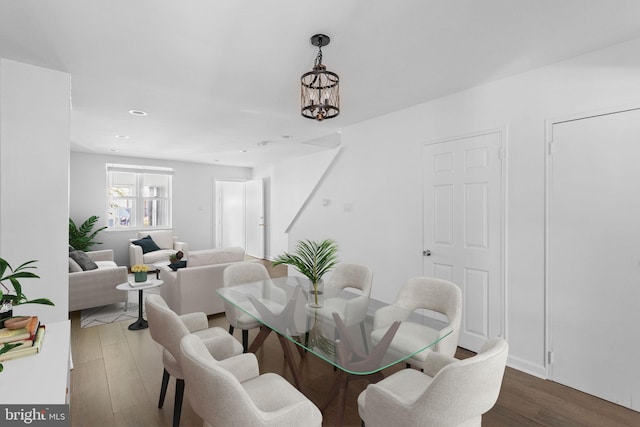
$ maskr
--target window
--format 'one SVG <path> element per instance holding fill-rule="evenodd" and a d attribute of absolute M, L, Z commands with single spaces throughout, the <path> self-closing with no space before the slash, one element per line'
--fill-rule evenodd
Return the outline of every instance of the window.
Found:
<path fill-rule="evenodd" d="M 108 229 L 171 228 L 171 214 L 172 180 L 173 170 L 169 168 L 163 168 L 125 165 L 107 164 L 107 183 Z"/>

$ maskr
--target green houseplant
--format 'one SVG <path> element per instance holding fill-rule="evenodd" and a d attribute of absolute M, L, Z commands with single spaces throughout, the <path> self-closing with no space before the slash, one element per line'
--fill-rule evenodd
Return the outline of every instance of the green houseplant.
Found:
<path fill-rule="evenodd" d="M 100 228 L 92 232 L 92 230 L 99 218 L 98 216 L 93 215 L 81 224 L 79 228 L 70 217 L 69 219 L 69 245 L 78 250 L 85 251 L 89 250 L 91 246 L 98 244 L 102 244 L 102 242 L 94 242 L 93 240 L 99 232 L 107 228 L 106 226 Z"/>
<path fill-rule="evenodd" d="M 29 270 L 37 268 L 34 264 L 36 260 L 27 261 L 16 268 L 12 268 L 6 260 L 0 257 L 0 301 L 2 309 L 0 311 L 0 319 L 4 324 L 4 320 L 12 316 L 13 306 L 24 304 L 41 304 L 53 306 L 53 302 L 46 298 L 28 299 L 22 290 L 20 279 L 29 278 L 39 278 L 39 276 Z M 5 343 L 0 349 L 0 355 L 17 346 L 19 344 Z M 0 373 L 3 369 L 3 366 L 0 362 Z"/>
<path fill-rule="evenodd" d="M 284 253 L 276 257 L 272 266 L 283 265 L 291 265 L 310 280 L 313 286 L 312 293 L 313 300 L 309 304 L 315 307 L 322 307 L 322 277 L 338 263 L 338 256 L 337 258 L 338 247 L 336 242 L 330 239 L 326 239 L 321 241 L 314 241 L 308 240 L 298 241 L 295 249 L 294 254 Z"/>

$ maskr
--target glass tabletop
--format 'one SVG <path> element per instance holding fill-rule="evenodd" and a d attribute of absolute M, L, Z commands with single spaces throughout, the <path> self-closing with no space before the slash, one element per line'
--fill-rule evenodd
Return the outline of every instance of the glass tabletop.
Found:
<path fill-rule="evenodd" d="M 451 329 L 447 323 L 428 314 L 408 311 L 370 298 L 355 291 L 324 287 L 322 308 L 313 308 L 308 304 L 311 285 L 307 278 L 290 276 L 220 288 L 217 292 L 226 302 L 297 345 L 344 371 L 356 375 L 373 374 L 397 363 L 402 362 L 431 347 L 450 333 Z"/>

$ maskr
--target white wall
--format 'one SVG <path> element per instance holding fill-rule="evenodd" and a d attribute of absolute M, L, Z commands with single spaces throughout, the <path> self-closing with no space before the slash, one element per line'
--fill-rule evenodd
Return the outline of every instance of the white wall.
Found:
<path fill-rule="evenodd" d="M 67 242 L 69 152 L 70 78 L 68 74 L 0 58 L 0 253 L 14 268 L 29 260 L 37 260 L 35 273 L 41 278 L 20 280 L 25 294 L 29 299 L 48 298 L 55 302 L 55 307 L 31 304 L 18 306 L 14 310 L 15 314 L 38 315 L 43 323 L 66 320 L 68 316 L 68 269 Z"/>
<path fill-rule="evenodd" d="M 343 151 L 293 226 L 289 238 L 290 248 L 298 239 L 331 237 L 339 241 L 341 260 L 368 264 L 374 268 L 373 297 L 391 302 L 407 278 L 422 275 L 422 184 L 421 147 L 423 143 L 490 129 L 507 129 L 507 239 L 506 243 L 507 335 L 510 345 L 509 365 L 540 376 L 545 376 L 545 264 L 545 119 L 626 104 L 640 104 L 640 38 L 530 72 L 485 85 L 345 128 L 342 133 Z M 273 172 L 272 192 L 277 193 L 281 183 L 275 179 L 282 171 L 276 166 Z M 279 205 L 271 206 L 273 216 L 287 217 L 288 212 L 279 212 Z M 324 207 L 321 201 L 326 198 L 332 202 Z M 350 204 L 352 212 L 344 212 Z"/>
<path fill-rule="evenodd" d="M 315 191 L 318 185 L 330 170 L 331 166 L 339 155 L 342 148 L 338 147 L 298 158 L 284 160 L 274 165 L 254 169 L 253 174 L 254 179 L 263 179 L 265 184 L 265 219 L 266 227 L 265 246 L 266 250 L 265 258 L 271 259 L 283 252 L 288 250 L 287 230 L 295 224 L 296 218 Z"/>
<path fill-rule="evenodd" d="M 246 180 L 251 178 L 251 169 L 235 167 L 147 159 L 72 152 L 70 175 L 70 216 L 78 225 L 92 215 L 101 217 L 95 228 L 106 225 L 106 164 L 111 163 L 170 167 L 174 169 L 173 182 L 173 231 L 181 240 L 188 243 L 190 248 L 195 250 L 215 247 L 215 236 L 214 215 L 215 209 L 214 180 Z M 113 249 L 116 261 L 120 265 L 129 265 L 128 244 L 129 238 L 136 237 L 137 231 L 124 230 L 104 230 L 98 234 L 96 240 L 104 244 L 93 246 L 93 249 Z"/>

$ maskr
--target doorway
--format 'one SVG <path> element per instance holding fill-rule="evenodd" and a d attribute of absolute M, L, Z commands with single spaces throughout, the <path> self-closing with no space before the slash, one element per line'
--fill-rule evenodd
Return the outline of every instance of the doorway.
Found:
<path fill-rule="evenodd" d="M 216 248 L 238 246 L 245 248 L 246 254 L 258 258 L 264 258 L 265 251 L 264 244 L 265 227 L 264 214 L 263 180 L 253 180 L 249 181 L 215 181 L 216 201 Z"/>
<path fill-rule="evenodd" d="M 504 326 L 503 251 L 504 242 L 503 201 L 503 131 L 492 131 L 423 145 L 424 193 L 423 197 L 424 245 L 424 275 L 451 281 L 461 287 L 463 298 L 463 312 L 459 343 L 461 347 L 478 352 L 489 337 L 504 336 Z"/>
<path fill-rule="evenodd" d="M 640 108 L 554 121 L 549 126 L 549 152 L 547 166 L 548 192 L 547 234 L 548 346 L 548 374 L 552 380 L 635 410 L 640 410 L 640 370 L 637 366 L 640 343 L 637 332 L 640 321 L 640 166 Z"/>

